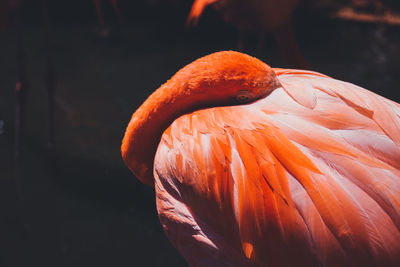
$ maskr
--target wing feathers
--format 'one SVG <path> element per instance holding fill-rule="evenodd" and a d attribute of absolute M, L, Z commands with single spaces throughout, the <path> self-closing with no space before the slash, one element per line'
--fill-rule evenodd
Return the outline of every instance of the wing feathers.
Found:
<path fill-rule="evenodd" d="M 288 94 L 290 96 L 298 103 L 301 105 L 310 109 L 312 109 L 316 106 L 317 102 L 317 100 L 315 96 L 314 91 L 310 85 L 309 84 L 307 80 L 305 80 L 297 78 L 292 81 L 291 82 L 296 83 L 296 87 L 293 91 L 293 86 L 291 86 L 290 82 L 285 81 L 282 81 L 281 83 L 284 89 Z"/>
<path fill-rule="evenodd" d="M 326 76 L 305 71 L 285 70 L 276 70 L 283 87 L 272 92 L 267 98 L 247 106 L 225 107 L 202 110 L 184 116 L 175 121 L 164 133 L 156 157 L 155 169 L 165 179 L 169 179 L 196 220 L 204 222 L 224 239 L 232 241 L 231 247 L 240 250 L 244 259 L 253 263 L 268 262 L 277 266 L 290 265 L 294 260 L 300 266 L 322 265 L 345 266 L 387 265 L 400 262 L 400 123 L 398 105 L 350 84 L 334 80 Z M 221 243 L 213 242 L 221 250 Z"/>

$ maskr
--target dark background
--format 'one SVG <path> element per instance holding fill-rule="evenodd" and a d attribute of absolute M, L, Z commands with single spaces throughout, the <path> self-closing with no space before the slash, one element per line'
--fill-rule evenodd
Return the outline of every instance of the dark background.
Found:
<path fill-rule="evenodd" d="M 23 6 L 24 38 L 29 86 L 27 101 L 26 124 L 23 135 L 22 171 L 19 180 L 14 174 L 13 160 L 16 66 L 16 29 L 12 14 L 6 29 L 0 35 L 0 266 L 185 266 L 185 262 L 165 237 L 157 218 L 153 189 L 141 184 L 122 163 L 119 150 L 124 131 L 132 113 L 148 96 L 179 69 L 197 58 L 216 51 L 236 49 L 237 31 L 227 24 L 209 7 L 197 27 L 185 29 L 184 24 L 192 2 L 188 0 L 162 1 L 118 1 L 125 16 L 125 23 L 120 25 L 108 1 L 103 1 L 105 20 L 110 32 L 109 38 L 100 37 L 92 0 L 50 1 L 50 15 L 56 82 L 56 158 L 51 159 L 46 151 L 47 129 L 47 97 L 45 88 L 46 50 L 40 21 L 40 0 L 26 1 Z M 352 82 L 398 102 L 400 101 L 400 40 L 399 27 L 380 24 L 369 24 L 331 19 L 322 11 L 304 3 L 295 12 L 294 23 L 298 42 L 312 69 L 342 80 Z M 286 67 L 272 38 L 268 35 L 262 59 L 273 67 Z M 246 53 L 254 54 L 257 41 L 256 35 L 248 34 Z"/>

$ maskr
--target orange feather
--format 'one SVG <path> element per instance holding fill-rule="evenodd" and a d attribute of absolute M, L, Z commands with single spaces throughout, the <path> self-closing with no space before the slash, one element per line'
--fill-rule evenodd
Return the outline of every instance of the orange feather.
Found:
<path fill-rule="evenodd" d="M 255 59 L 236 52 L 221 52 L 203 58 L 187 66 L 158 90 L 133 116 L 122 145 L 125 163 L 146 183 L 155 183 L 158 211 L 161 223 L 171 241 L 183 255 L 191 266 L 400 266 L 400 108 L 398 104 L 357 86 L 312 71 L 272 69 Z M 158 145 L 148 161 L 143 161 L 142 152 L 133 149 L 139 145 L 145 146 L 154 143 Z M 141 166 L 154 170 L 154 181 L 147 177 L 147 172 L 141 172 Z M 239 105 L 235 96 L 242 95 L 250 96 L 247 103 Z"/>

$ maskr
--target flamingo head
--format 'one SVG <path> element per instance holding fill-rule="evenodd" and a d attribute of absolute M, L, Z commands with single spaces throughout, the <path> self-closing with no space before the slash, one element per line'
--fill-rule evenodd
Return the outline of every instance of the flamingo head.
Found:
<path fill-rule="evenodd" d="M 268 65 L 257 59 L 238 52 L 222 51 L 201 58 L 183 68 L 151 95 L 138 109 L 133 115 L 125 133 L 121 149 L 123 159 L 126 164 L 137 177 L 145 184 L 154 185 L 153 172 L 154 157 L 161 137 L 163 133 L 175 119 L 184 114 L 203 108 L 235 105 L 253 102 L 266 96 L 280 85 L 275 73 Z"/>
<path fill-rule="evenodd" d="M 184 68 L 173 77 L 178 76 L 178 80 L 183 81 L 187 84 L 181 89 L 190 93 L 191 98 L 206 106 L 216 106 L 241 104 L 253 102 L 266 96 L 281 85 L 274 71 L 266 64 L 258 59 L 242 53 L 231 51 L 222 51 L 206 56 L 195 61 Z"/>

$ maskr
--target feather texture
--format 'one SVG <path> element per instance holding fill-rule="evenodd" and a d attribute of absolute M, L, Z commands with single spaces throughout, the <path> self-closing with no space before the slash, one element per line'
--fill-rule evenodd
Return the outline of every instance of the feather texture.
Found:
<path fill-rule="evenodd" d="M 170 239 L 192 266 L 400 266 L 400 105 L 355 85 L 337 80 L 321 74 L 307 71 L 274 69 L 282 86 L 263 99 L 249 105 L 209 108 L 184 115 L 174 121 L 163 135 L 155 157 L 154 170 L 156 184 L 157 206 L 161 222 Z"/>

